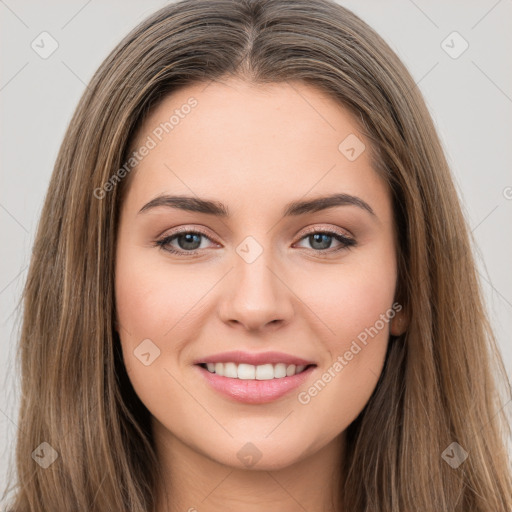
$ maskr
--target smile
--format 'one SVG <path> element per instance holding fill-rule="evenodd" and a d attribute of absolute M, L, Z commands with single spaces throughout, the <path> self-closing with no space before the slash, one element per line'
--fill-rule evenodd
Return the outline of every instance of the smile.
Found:
<path fill-rule="evenodd" d="M 206 363 L 195 365 L 206 385 L 220 395 L 233 401 L 252 405 L 269 403 L 287 395 L 307 381 L 317 367 L 314 363 L 303 368 L 294 365 L 276 364 L 277 365 L 267 364 L 255 366 L 242 363 L 237 365 L 233 363 L 215 363 L 213 371 L 208 370 Z M 228 367 L 228 371 L 234 375 L 236 370 L 236 377 L 227 377 L 214 372 L 218 364 L 221 371 L 225 371 L 224 365 Z M 264 370 L 259 370 L 258 376 L 268 378 L 259 379 L 255 376 L 260 366 Z M 284 371 L 289 371 L 291 375 L 279 377 Z M 243 376 L 240 379 L 238 372 Z M 271 371 L 274 377 L 270 378 Z M 297 373 L 297 369 L 302 370 Z"/>
<path fill-rule="evenodd" d="M 217 375 L 233 379 L 250 380 L 265 380 L 280 379 L 302 373 L 309 365 L 300 365 L 280 363 L 276 364 L 270 364 L 255 365 L 242 363 L 238 364 L 231 362 L 203 363 L 200 366 Z"/>

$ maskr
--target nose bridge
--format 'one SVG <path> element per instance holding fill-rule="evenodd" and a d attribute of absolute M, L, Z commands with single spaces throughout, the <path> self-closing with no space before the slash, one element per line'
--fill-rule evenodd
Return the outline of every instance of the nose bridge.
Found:
<path fill-rule="evenodd" d="M 248 236 L 236 247 L 233 262 L 234 268 L 226 285 L 231 289 L 225 294 L 221 310 L 221 315 L 224 321 L 236 321 L 251 329 L 262 327 L 266 324 L 278 320 L 288 320 L 293 311 L 289 291 L 281 280 L 279 267 L 275 252 L 272 248 L 266 247 L 252 236 Z"/>

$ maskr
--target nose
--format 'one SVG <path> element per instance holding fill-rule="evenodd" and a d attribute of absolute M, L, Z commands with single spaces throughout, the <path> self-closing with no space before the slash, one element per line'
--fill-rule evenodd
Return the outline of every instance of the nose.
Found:
<path fill-rule="evenodd" d="M 253 262 L 249 263 L 235 254 L 234 268 L 225 279 L 220 301 L 219 314 L 221 319 L 224 323 L 251 331 L 258 331 L 272 329 L 290 322 L 294 312 L 293 305 L 293 293 L 290 288 L 292 283 L 287 283 L 287 273 L 271 268 L 276 266 L 271 257 L 270 251 L 265 251 Z"/>

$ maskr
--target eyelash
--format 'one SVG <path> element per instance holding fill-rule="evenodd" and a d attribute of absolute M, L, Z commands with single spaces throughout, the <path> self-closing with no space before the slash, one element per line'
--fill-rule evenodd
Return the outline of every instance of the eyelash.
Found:
<path fill-rule="evenodd" d="M 320 234 L 327 235 L 332 237 L 341 243 L 340 247 L 333 249 L 322 249 L 320 250 L 310 249 L 322 257 L 324 255 L 328 255 L 339 252 L 339 251 L 349 249 L 357 244 L 356 240 L 336 231 L 332 231 L 316 229 L 312 229 L 305 234 L 298 240 L 300 241 L 314 234 Z M 186 234 L 193 234 L 200 235 L 211 241 L 213 241 L 207 234 L 201 231 L 192 229 L 183 229 L 154 242 L 154 246 L 173 254 L 178 255 L 196 256 L 202 249 L 197 249 L 193 251 L 177 250 L 176 249 L 167 247 L 170 242 L 178 237 L 178 236 Z"/>

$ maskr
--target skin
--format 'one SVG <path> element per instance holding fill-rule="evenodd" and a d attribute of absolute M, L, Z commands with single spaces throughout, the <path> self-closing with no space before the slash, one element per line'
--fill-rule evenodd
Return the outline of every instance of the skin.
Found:
<path fill-rule="evenodd" d="M 339 510 L 338 471 L 344 451 L 344 432 L 368 402 L 383 368 L 389 335 L 402 333 L 402 312 L 389 321 L 308 404 L 299 403 L 298 394 L 310 388 L 350 347 L 359 334 L 373 325 L 393 305 L 397 274 L 393 216 L 390 192 L 384 180 L 372 169 L 368 149 L 351 162 L 338 149 L 340 142 L 353 133 L 369 147 L 351 113 L 316 88 L 301 83 L 254 85 L 231 78 L 226 81 L 191 85 L 165 98 L 140 127 L 134 146 L 140 147 L 156 127 L 194 96 L 199 104 L 175 126 L 135 168 L 122 206 L 117 243 L 115 290 L 118 326 L 125 365 L 134 389 L 151 414 L 156 446 L 166 480 L 158 492 L 158 512 L 195 510 L 203 512 L 232 510 L 286 512 L 302 507 L 310 512 Z M 252 352 L 280 351 L 314 361 L 318 365 L 303 385 L 273 402 L 259 405 L 239 403 L 212 389 L 192 362 L 201 357 L 236 349 Z M 144 205 L 161 193 L 207 198 L 224 203 L 233 214 L 229 219 L 162 206 L 138 213 Z M 345 205 L 299 216 L 283 217 L 283 208 L 289 201 L 310 199 L 335 193 L 352 194 L 369 204 L 375 215 L 358 206 Z M 177 227 L 203 230 L 197 257 L 188 255 L 186 241 L 177 237 L 170 246 L 185 253 L 179 257 L 155 245 L 155 241 L 175 233 Z M 317 228 L 314 232 L 337 231 L 356 240 L 357 245 L 332 252 L 343 245 L 334 238 L 322 245 L 311 240 L 304 228 Z M 253 236 L 264 252 L 249 264 L 235 250 L 247 236 Z M 144 339 L 151 339 L 161 354 L 147 367 L 133 353 Z M 249 441 L 262 453 L 258 462 L 249 468 L 236 455 Z"/>

